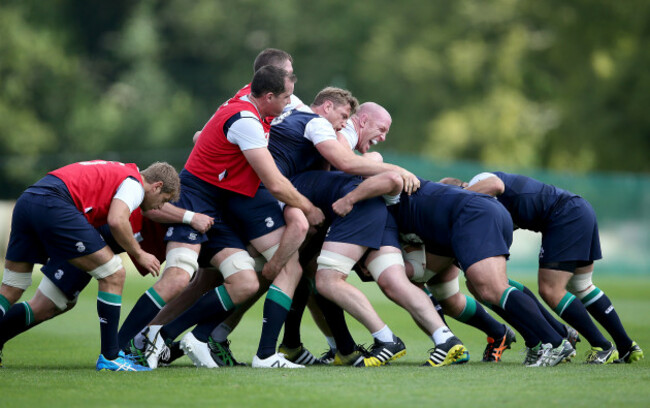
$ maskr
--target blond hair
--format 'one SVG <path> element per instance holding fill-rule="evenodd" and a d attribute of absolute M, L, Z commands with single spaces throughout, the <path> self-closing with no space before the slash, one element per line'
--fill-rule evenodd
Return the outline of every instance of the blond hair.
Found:
<path fill-rule="evenodd" d="M 140 172 L 143 178 L 149 183 L 154 183 L 160 181 L 163 183 L 161 190 L 162 193 L 171 193 L 171 201 L 177 201 L 180 196 L 180 181 L 178 173 L 174 167 L 165 162 L 155 162 L 144 170 Z"/>
<path fill-rule="evenodd" d="M 350 91 L 334 87 L 326 87 L 317 94 L 312 105 L 319 106 L 328 101 L 332 102 L 337 107 L 343 105 L 350 105 L 350 115 L 355 113 L 359 105 L 358 100 L 352 95 Z"/>

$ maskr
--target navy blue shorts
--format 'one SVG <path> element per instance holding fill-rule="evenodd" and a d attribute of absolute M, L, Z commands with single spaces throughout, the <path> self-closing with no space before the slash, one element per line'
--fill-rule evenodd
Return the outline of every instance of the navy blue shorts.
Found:
<path fill-rule="evenodd" d="M 597 222 L 595 213 L 588 201 L 580 197 L 573 197 L 565 202 L 553 211 L 542 233 L 542 244 L 539 257 L 539 264 L 558 262 L 573 261 L 594 261 L 602 258 Z"/>
<path fill-rule="evenodd" d="M 456 258 L 461 269 L 465 270 L 475 263 L 484 259 L 497 256 L 509 256 L 509 248 L 512 244 L 513 224 L 509 212 L 499 203 L 491 197 L 483 195 L 476 195 L 465 202 L 462 208 L 458 211 L 455 219 L 450 221 L 448 240 L 444 243 L 436 243 L 425 240 L 425 246 L 427 251 L 433 254 Z M 432 225 L 424 228 L 436 228 Z"/>
<path fill-rule="evenodd" d="M 91 275 L 87 272 L 75 267 L 65 260 L 55 259 L 50 258 L 41 268 L 42 273 L 72 301 L 88 284 L 92 279 Z M 114 238 L 108 225 L 102 225 L 96 229 L 101 236 L 114 253 L 118 254 L 125 251 L 117 242 Z"/>
<path fill-rule="evenodd" d="M 387 220 L 383 235 L 382 237 L 381 246 L 390 246 L 398 248 L 401 248 L 399 237 L 399 232 L 398 225 L 392 213 L 388 212 L 387 215 Z"/>
<path fill-rule="evenodd" d="M 10 237 L 6 259 L 16 262 L 24 262 L 45 264 L 48 258 L 63 259 L 72 259 L 91 254 L 103 248 L 106 244 L 100 235 L 70 200 L 54 195 L 25 192 L 18 199 L 13 211 Z"/>
<path fill-rule="evenodd" d="M 207 248 L 217 252 L 224 248 L 236 248 L 245 249 L 246 245 L 227 220 L 225 213 L 225 204 L 228 194 L 227 190 L 221 189 L 199 179 L 186 170 L 180 172 L 181 188 L 180 199 L 175 205 L 184 209 L 205 214 L 214 218 L 214 225 L 208 234 L 200 233 L 187 224 L 171 224 L 165 236 L 165 241 L 179 242 L 193 244 L 202 244 Z M 208 238 L 211 242 L 207 245 Z"/>
<path fill-rule="evenodd" d="M 244 238 L 248 241 L 264 236 L 286 225 L 284 219 L 283 210 L 278 201 L 264 186 L 260 186 L 257 191 L 255 197 L 250 197 L 234 193 L 229 194 L 227 202 L 227 214 L 234 217 L 234 225 Z"/>
<path fill-rule="evenodd" d="M 325 242 L 336 242 L 353 244 L 371 248 L 378 249 L 382 244 L 388 214 L 384 200 L 380 197 L 373 198 L 356 203 L 351 212 L 344 217 L 337 216 L 332 210 L 332 204 L 337 200 L 358 186 L 363 180 L 358 177 L 339 172 L 317 171 L 310 171 L 294 176 L 291 180 L 300 193 L 306 196 L 312 203 L 320 208 L 331 222 L 329 229 L 325 238 Z"/>

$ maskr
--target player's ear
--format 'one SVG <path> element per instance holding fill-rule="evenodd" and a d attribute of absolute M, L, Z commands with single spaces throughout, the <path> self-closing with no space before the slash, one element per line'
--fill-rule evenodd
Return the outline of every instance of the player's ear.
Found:
<path fill-rule="evenodd" d="M 361 114 L 359 118 L 359 123 L 361 127 L 365 127 L 369 120 L 369 118 L 367 114 Z"/>
<path fill-rule="evenodd" d="M 328 113 L 333 109 L 334 103 L 330 100 L 325 100 L 323 104 L 323 108 L 326 113 Z"/>

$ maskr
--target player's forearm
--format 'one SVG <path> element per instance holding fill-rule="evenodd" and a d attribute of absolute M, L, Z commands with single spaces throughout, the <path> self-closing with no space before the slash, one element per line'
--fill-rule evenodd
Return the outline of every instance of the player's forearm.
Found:
<path fill-rule="evenodd" d="M 136 257 L 142 250 L 139 244 L 134 237 L 134 234 L 128 219 L 120 219 L 109 221 L 109 227 L 114 238 L 119 245 L 130 255 Z"/>
<path fill-rule="evenodd" d="M 279 179 L 279 178 L 268 184 L 265 183 L 265 186 L 274 197 L 288 206 L 298 208 L 304 212 L 309 210 L 312 205 L 308 199 L 298 192 L 287 178 Z"/>
<path fill-rule="evenodd" d="M 482 180 L 471 186 L 466 188 L 468 190 L 490 195 L 495 196 L 501 195 L 504 191 L 505 187 L 503 183 L 499 178 L 495 177 L 489 177 L 489 178 Z"/>
<path fill-rule="evenodd" d="M 193 225 L 193 221 L 199 222 L 202 220 L 196 221 L 195 216 L 196 214 L 192 211 L 180 208 L 170 203 L 165 203 L 161 209 L 157 210 L 150 210 L 144 213 L 143 215 L 155 222 L 167 224 L 178 224 L 182 223 L 191 225 L 198 230 L 199 228 Z M 207 217 L 200 214 L 197 217 Z"/>
<path fill-rule="evenodd" d="M 384 195 L 393 195 L 398 194 L 401 189 L 401 185 L 399 177 L 398 175 L 396 180 L 394 177 L 386 177 L 379 175 L 364 180 L 360 185 L 345 196 L 345 199 L 349 200 L 351 204 L 355 204 L 360 201 Z"/>
<path fill-rule="evenodd" d="M 332 163 L 335 167 L 344 172 L 365 177 L 370 177 L 385 172 L 392 171 L 401 174 L 405 170 L 401 167 L 393 164 L 382 162 L 359 156 L 354 155 L 348 160 L 343 160 L 338 163 Z"/>

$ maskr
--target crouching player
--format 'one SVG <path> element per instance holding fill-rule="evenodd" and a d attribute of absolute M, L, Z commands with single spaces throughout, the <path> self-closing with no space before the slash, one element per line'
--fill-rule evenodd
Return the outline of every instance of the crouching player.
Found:
<path fill-rule="evenodd" d="M 144 251 L 134 237 L 129 220 L 131 213 L 139 207 L 143 210 L 157 209 L 179 195 L 180 183 L 176 170 L 167 163 L 155 163 L 140 173 L 136 165 L 97 160 L 75 163 L 53 171 L 25 191 L 17 201 L 12 218 L 12 227 L 0 294 L 0 311 L 2 318 L 31 284 L 31 276 L 34 263 L 46 264 L 49 258 L 56 262 L 67 261 L 76 267 L 85 271 L 98 280 L 99 288 L 97 307 L 100 322 L 101 352 L 96 364 L 97 370 L 124 371 L 140 371 L 145 369 L 119 353 L 117 335 L 125 271 L 120 258 L 109 248 L 95 228 L 107 223 L 116 240 L 144 269 L 153 274 L 158 274 L 160 263 L 154 255 Z"/>

